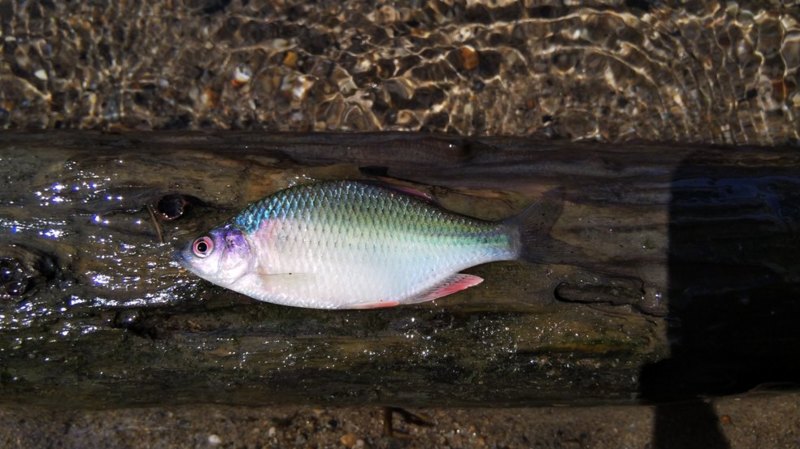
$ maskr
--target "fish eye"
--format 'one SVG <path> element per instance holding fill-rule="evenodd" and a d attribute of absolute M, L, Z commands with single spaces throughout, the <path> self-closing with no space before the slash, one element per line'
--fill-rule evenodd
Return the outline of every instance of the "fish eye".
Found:
<path fill-rule="evenodd" d="M 201 258 L 207 257 L 213 251 L 214 245 L 213 241 L 209 236 L 204 236 L 195 240 L 192 245 L 193 254 Z"/>

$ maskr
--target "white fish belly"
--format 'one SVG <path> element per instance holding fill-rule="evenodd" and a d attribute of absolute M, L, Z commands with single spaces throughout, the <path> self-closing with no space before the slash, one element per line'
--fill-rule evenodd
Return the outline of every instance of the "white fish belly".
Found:
<path fill-rule="evenodd" d="M 257 230 L 253 243 L 257 249 L 262 286 L 248 287 L 246 293 L 252 296 L 254 291 L 259 291 L 260 299 L 287 305 L 320 308 L 344 308 L 385 301 L 407 302 L 465 268 L 493 261 L 514 259 L 516 255 L 508 238 L 505 245 L 487 244 L 465 236 L 438 236 L 412 229 L 378 229 L 367 227 L 340 228 L 320 223 L 274 221 Z"/>

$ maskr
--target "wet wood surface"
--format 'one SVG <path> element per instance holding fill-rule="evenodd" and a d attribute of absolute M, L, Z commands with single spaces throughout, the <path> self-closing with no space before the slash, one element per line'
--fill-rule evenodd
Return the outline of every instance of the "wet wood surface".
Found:
<path fill-rule="evenodd" d="M 505 138 L 479 139 L 401 134 L 351 135 L 273 135 L 254 133 L 186 134 L 21 133 L 0 135 L 0 173 L 5 185 L 0 195 L 0 389 L 3 402 L 95 407 L 212 402 L 251 405 L 298 403 L 411 405 L 515 405 L 635 401 L 669 380 L 642 380 L 647 368 L 686 354 L 687 345 L 742 360 L 730 344 L 750 353 L 766 346 L 767 362 L 776 366 L 800 345 L 789 315 L 797 311 L 800 204 L 800 153 L 786 149 L 636 145 L 618 146 Z M 296 183 L 342 178 L 371 180 L 413 186 L 429 193 L 446 209 L 486 219 L 508 218 L 549 192 L 559 192 L 563 206 L 549 236 L 578 249 L 580 255 L 541 254 L 541 263 L 510 262 L 489 264 L 468 270 L 486 279 L 482 285 L 431 303 L 372 311 L 322 311 L 291 308 L 258 302 L 200 280 L 173 264 L 172 253 L 177 246 L 233 215 L 250 202 Z M 794 371 L 772 371 L 786 378 Z"/>

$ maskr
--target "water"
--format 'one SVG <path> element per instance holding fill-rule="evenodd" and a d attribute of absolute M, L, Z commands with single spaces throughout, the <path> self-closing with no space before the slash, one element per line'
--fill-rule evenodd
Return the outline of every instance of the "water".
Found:
<path fill-rule="evenodd" d="M 800 45 L 797 5 L 790 2 L 704 2 L 687 6 L 671 2 L 594 1 L 579 7 L 511 1 L 463 3 L 439 0 L 405 5 L 350 1 L 256 3 L 235 1 L 195 0 L 188 1 L 119 3 L 10 2 L 3 12 L 3 54 L 0 126 L 7 128 L 180 129 L 263 129 L 275 131 L 432 131 L 471 135 L 528 135 L 614 142 L 637 140 L 770 145 L 797 141 L 800 127 L 798 77 Z"/>

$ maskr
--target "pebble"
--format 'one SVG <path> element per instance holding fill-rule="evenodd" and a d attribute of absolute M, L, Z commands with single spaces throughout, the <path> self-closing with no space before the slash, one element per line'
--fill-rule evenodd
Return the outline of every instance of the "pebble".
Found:
<path fill-rule="evenodd" d="M 299 76 L 293 75 L 284 76 L 280 86 L 281 92 L 293 101 L 300 102 L 304 100 L 314 83 L 314 78 L 310 76 L 304 75 Z"/>
<path fill-rule="evenodd" d="M 214 90 L 209 87 L 205 87 L 202 92 L 199 99 L 201 106 L 207 109 L 213 108 L 216 104 L 218 96 Z"/>
<path fill-rule="evenodd" d="M 799 109 L 800 109 L 800 93 L 795 93 L 792 97 L 792 104 L 794 108 Z"/>
<path fill-rule="evenodd" d="M 234 70 L 232 83 L 234 87 L 240 87 L 249 82 L 252 76 L 252 72 L 250 68 L 246 65 L 240 64 Z"/>
<path fill-rule="evenodd" d="M 267 433 L 270 438 L 276 437 L 277 431 L 275 427 L 270 427 Z"/>
<path fill-rule="evenodd" d="M 340 443 L 346 447 L 351 448 L 355 446 L 358 440 L 358 437 L 353 433 L 345 433 L 340 439 Z"/>
<path fill-rule="evenodd" d="M 479 59 L 478 53 L 473 47 L 468 45 L 465 45 L 459 48 L 459 55 L 462 67 L 466 70 L 473 70 L 478 67 Z"/>
<path fill-rule="evenodd" d="M 291 68 L 295 68 L 297 64 L 298 58 L 298 56 L 296 52 L 292 51 L 288 51 L 285 55 L 282 62 L 284 66 Z"/>
<path fill-rule="evenodd" d="M 213 446 L 217 446 L 221 444 L 222 442 L 221 438 L 217 435 L 216 434 L 212 434 L 208 436 L 208 443 Z"/>
<path fill-rule="evenodd" d="M 47 72 L 43 69 L 39 69 L 34 72 L 34 76 L 39 79 L 45 82 L 48 78 Z"/>

